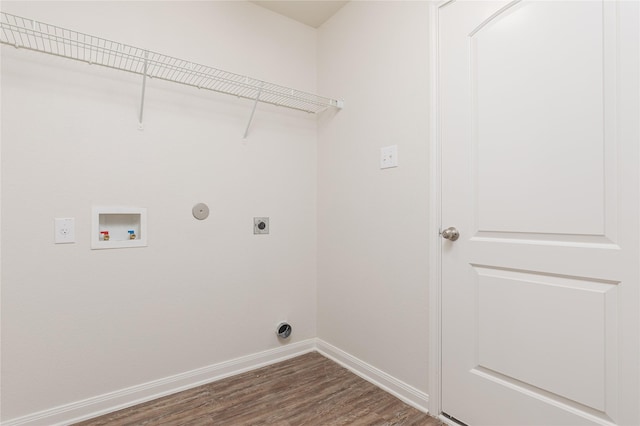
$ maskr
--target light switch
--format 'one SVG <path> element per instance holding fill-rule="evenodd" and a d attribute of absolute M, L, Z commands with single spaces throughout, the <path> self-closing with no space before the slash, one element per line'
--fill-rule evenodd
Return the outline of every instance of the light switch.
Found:
<path fill-rule="evenodd" d="M 58 244 L 71 243 L 75 243 L 75 218 L 55 218 L 55 243 Z"/>
<path fill-rule="evenodd" d="M 392 168 L 398 166 L 398 158 L 397 145 L 390 146 L 384 147 L 380 149 L 380 169 Z"/>

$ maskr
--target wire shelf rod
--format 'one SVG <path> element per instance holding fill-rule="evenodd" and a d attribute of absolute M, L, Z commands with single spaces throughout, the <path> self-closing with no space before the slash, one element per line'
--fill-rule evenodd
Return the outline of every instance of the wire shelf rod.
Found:
<path fill-rule="evenodd" d="M 313 113 L 316 113 L 330 107 L 342 109 L 342 101 L 301 91 L 189 61 L 68 29 L 18 16 L 0 12 L 0 43 L 16 47 L 132 73 L 152 78 L 217 92 L 275 105 Z"/>

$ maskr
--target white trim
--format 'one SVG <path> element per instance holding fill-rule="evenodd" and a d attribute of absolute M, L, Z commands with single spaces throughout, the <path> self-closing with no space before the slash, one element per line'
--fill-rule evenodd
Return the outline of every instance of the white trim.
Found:
<path fill-rule="evenodd" d="M 301 355 L 312 351 L 316 348 L 315 339 L 310 339 L 219 363 L 138 385 L 45 410 L 2 422 L 2 426 L 33 425 L 66 425 L 85 420 L 195 387 Z"/>
<path fill-rule="evenodd" d="M 469 33 L 468 37 L 473 37 L 480 31 L 495 19 L 512 7 L 521 2 L 523 0 L 514 0 L 509 3 L 497 11 L 485 20 L 472 31 Z"/>
<path fill-rule="evenodd" d="M 422 412 L 428 413 L 429 395 L 343 351 L 320 339 L 309 339 L 300 342 L 215 364 L 172 376 L 89 398 L 5 421 L 0 424 L 4 426 L 33 426 L 45 424 L 52 426 L 68 425 L 129 407 L 259 368 L 315 351 L 341 365 L 350 371 Z"/>
<path fill-rule="evenodd" d="M 395 396 L 409 405 L 427 414 L 428 410 L 429 397 L 427 393 L 421 391 L 394 377 L 337 348 L 321 339 L 317 339 L 316 348 L 319 353 L 328 358 L 341 365 L 357 375 L 385 391 Z"/>
<path fill-rule="evenodd" d="M 441 243 L 440 239 L 441 219 L 441 169 L 439 107 L 439 43 L 438 39 L 439 25 L 439 9 L 450 4 L 453 0 L 438 3 L 432 2 L 430 6 L 430 47 L 429 51 L 431 96 L 430 103 L 430 157 L 429 232 L 429 281 L 428 285 L 429 303 L 429 397 L 429 412 L 436 416 L 440 415 L 442 411 L 441 390 L 441 288 Z"/>
<path fill-rule="evenodd" d="M 459 423 L 441 414 L 438 418 L 441 422 L 449 426 L 461 426 L 461 423 Z"/>

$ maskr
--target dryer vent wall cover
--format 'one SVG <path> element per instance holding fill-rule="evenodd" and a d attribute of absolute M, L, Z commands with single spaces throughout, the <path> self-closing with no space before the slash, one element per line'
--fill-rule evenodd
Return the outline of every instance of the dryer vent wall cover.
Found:
<path fill-rule="evenodd" d="M 278 325 L 276 332 L 278 336 L 279 337 L 285 339 L 289 338 L 292 332 L 292 328 L 290 324 L 283 322 Z"/>

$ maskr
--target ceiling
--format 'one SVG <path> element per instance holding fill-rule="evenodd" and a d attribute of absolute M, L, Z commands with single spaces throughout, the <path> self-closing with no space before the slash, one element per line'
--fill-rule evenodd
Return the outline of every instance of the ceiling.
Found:
<path fill-rule="evenodd" d="M 347 3 L 347 1 L 327 0 L 291 0 L 287 1 L 267 0 L 253 0 L 252 3 L 259 5 L 275 12 L 312 27 L 317 28 L 332 16 L 343 6 Z"/>

